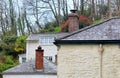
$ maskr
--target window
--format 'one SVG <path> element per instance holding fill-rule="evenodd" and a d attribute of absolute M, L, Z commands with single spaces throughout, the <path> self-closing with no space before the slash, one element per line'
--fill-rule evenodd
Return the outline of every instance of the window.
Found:
<path fill-rule="evenodd" d="M 22 58 L 22 63 L 26 62 L 26 58 Z"/>
<path fill-rule="evenodd" d="M 48 36 L 42 36 L 44 37 L 40 37 L 39 42 L 40 40 L 40 44 L 45 45 L 49 45 L 53 44 L 54 40 L 54 37 Z"/>
<path fill-rule="evenodd" d="M 51 56 L 46 56 L 44 57 L 51 61 L 53 61 L 53 57 Z"/>

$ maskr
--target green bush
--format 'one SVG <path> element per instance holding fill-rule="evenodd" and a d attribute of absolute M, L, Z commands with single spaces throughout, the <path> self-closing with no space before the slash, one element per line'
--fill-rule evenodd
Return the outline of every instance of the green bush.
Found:
<path fill-rule="evenodd" d="M 4 55 L 6 54 L 2 52 L 1 54 L 0 52 L 0 72 L 1 73 L 6 70 L 12 67 L 13 67 L 18 64 L 16 60 L 12 58 L 14 57 L 10 56 Z M 1 78 L 2 78 L 2 75 L 0 73 L 0 77 Z"/>
<path fill-rule="evenodd" d="M 2 64 L 1 62 L 0 67 L 0 72 L 2 72 L 14 66 L 15 65 L 7 64 Z"/>
<path fill-rule="evenodd" d="M 12 56 L 7 56 L 6 59 L 6 64 L 8 64 L 13 65 L 14 63 Z"/>
<path fill-rule="evenodd" d="M 62 27 L 58 26 L 54 28 L 55 33 L 56 32 L 60 32 L 61 28 Z"/>

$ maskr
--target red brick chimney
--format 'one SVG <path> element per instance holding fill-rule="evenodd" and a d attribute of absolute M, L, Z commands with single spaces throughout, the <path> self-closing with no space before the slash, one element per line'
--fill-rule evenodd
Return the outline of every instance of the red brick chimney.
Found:
<path fill-rule="evenodd" d="M 78 30 L 79 30 L 79 18 L 76 12 L 78 11 L 76 10 L 69 10 L 73 13 L 69 14 L 69 20 L 68 31 L 71 32 Z"/>
<path fill-rule="evenodd" d="M 43 68 L 43 64 L 44 60 L 43 62 L 44 56 L 44 50 L 39 46 L 36 50 L 36 63 L 35 67 L 36 65 L 36 70 L 42 70 Z"/>

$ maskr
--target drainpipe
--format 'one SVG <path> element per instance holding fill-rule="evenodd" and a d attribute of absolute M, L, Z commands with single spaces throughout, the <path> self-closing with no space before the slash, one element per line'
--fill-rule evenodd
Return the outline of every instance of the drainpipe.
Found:
<path fill-rule="evenodd" d="M 103 73 L 102 75 L 103 68 L 102 70 L 103 66 L 102 67 L 103 62 L 102 64 L 103 58 L 103 53 L 104 51 L 103 44 L 100 44 L 99 47 L 100 59 L 100 78 L 103 78 Z"/>

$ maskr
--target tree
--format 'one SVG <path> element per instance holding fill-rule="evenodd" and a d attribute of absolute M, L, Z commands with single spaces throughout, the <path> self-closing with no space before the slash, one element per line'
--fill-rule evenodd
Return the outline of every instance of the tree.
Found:
<path fill-rule="evenodd" d="M 14 9 L 13 1 L 11 0 L 9 0 L 9 9 L 10 21 L 11 33 L 11 34 L 16 35 L 17 35 L 17 30 L 16 23 L 16 19 Z"/>
<path fill-rule="evenodd" d="M 108 0 L 108 9 L 109 13 L 108 11 L 108 17 L 110 18 L 112 16 L 111 13 L 111 0 Z"/>
<path fill-rule="evenodd" d="M 16 52 L 23 53 L 25 53 L 26 47 L 26 42 L 27 36 L 21 36 L 19 37 L 18 37 L 15 43 L 15 48 L 14 48 Z"/>
<path fill-rule="evenodd" d="M 68 4 L 67 0 L 61 0 L 61 7 L 62 11 L 61 9 L 63 15 L 63 19 L 60 20 L 64 21 L 68 19 Z"/>
<path fill-rule="evenodd" d="M 93 22 L 94 20 L 96 15 L 95 12 L 95 7 L 94 0 L 91 0 L 91 15 Z"/>
<path fill-rule="evenodd" d="M 2 44 L 1 44 L 4 51 L 7 55 L 14 55 L 12 56 L 17 57 L 17 54 L 14 49 L 15 48 L 15 44 L 17 37 L 18 36 L 5 36 L 3 39 L 3 40 Z"/>

